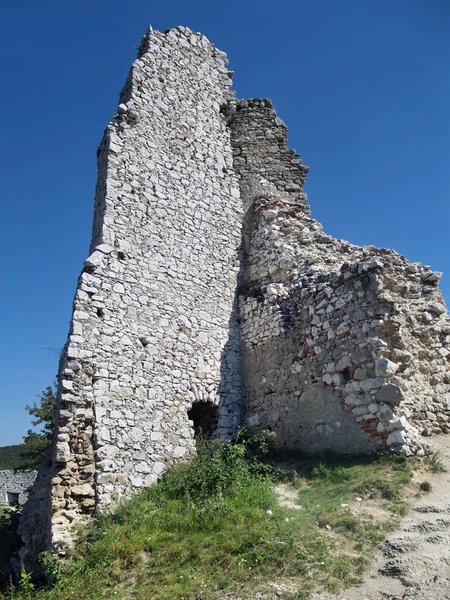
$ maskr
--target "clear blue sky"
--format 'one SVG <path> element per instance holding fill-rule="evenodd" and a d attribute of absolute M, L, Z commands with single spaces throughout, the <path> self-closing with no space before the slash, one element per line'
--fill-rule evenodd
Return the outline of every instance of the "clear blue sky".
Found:
<path fill-rule="evenodd" d="M 118 96 L 142 35 L 149 24 L 162 30 L 181 24 L 201 32 L 229 55 L 237 97 L 270 97 L 289 129 L 290 146 L 296 149 L 311 168 L 306 188 L 314 217 L 321 221 L 328 233 L 357 243 L 391 247 L 411 259 L 445 272 L 441 287 L 450 302 L 450 261 L 448 245 L 450 174 L 450 2 L 446 0 L 227 0 L 167 0 L 163 2 L 136 0 L 24 0 L 3 5 L 0 41 L 2 71 L 0 169 L 2 271 L 0 301 L 1 356 L 0 361 L 0 446 L 20 442 L 31 420 L 24 408 L 56 376 L 57 354 L 65 343 L 77 277 L 88 251 L 96 175 L 95 152 L 106 123 L 115 112 Z"/>

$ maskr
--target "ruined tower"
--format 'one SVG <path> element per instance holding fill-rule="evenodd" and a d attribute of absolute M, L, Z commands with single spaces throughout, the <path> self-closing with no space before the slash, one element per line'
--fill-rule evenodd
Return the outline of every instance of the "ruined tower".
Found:
<path fill-rule="evenodd" d="M 60 548 L 70 541 L 74 526 L 95 511 L 107 510 L 157 479 L 174 462 L 188 458 L 195 450 L 194 430 L 197 425 L 209 434 L 227 438 L 241 425 L 276 430 L 276 444 L 287 449 L 309 451 L 367 452 L 387 448 L 422 454 L 427 450 L 420 435 L 448 431 L 450 321 L 437 285 L 441 275 L 418 263 L 410 263 L 394 251 L 358 246 L 328 236 L 311 216 L 303 189 L 308 169 L 294 150 L 287 150 L 287 130 L 268 100 L 237 101 L 230 90 L 231 76 L 225 56 L 202 35 L 180 27 L 162 33 L 150 30 L 144 37 L 121 96 L 117 112 L 109 123 L 98 151 L 98 175 L 91 249 L 78 282 L 69 336 L 60 363 L 57 425 L 51 467 L 40 474 L 21 528 L 28 554 L 50 545 Z"/>

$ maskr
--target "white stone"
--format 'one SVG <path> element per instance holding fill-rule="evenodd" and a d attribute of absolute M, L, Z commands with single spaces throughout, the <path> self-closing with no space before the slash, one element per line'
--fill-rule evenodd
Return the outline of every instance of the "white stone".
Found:
<path fill-rule="evenodd" d="M 112 246 L 102 243 L 104 244 L 100 244 L 94 248 L 97 250 L 105 254 L 109 254 L 114 251 L 114 248 Z"/>
<path fill-rule="evenodd" d="M 97 439 L 102 442 L 109 442 L 111 441 L 110 432 L 108 428 L 106 427 L 100 427 L 97 432 Z"/>
<path fill-rule="evenodd" d="M 104 262 L 105 256 L 101 251 L 94 251 L 86 260 L 84 264 L 87 267 L 95 267 L 102 266 L 103 262 Z"/>
<path fill-rule="evenodd" d="M 265 210 L 263 214 L 266 221 L 271 221 L 275 219 L 278 216 L 278 212 L 274 210 Z"/>
<path fill-rule="evenodd" d="M 349 394 L 345 399 L 345 404 L 351 406 L 358 406 L 362 404 L 363 404 L 363 397 L 358 395 L 353 394 Z"/>
<path fill-rule="evenodd" d="M 403 432 L 398 430 L 395 430 L 390 433 L 387 439 L 386 443 L 388 446 L 395 445 L 401 445 L 405 444 L 406 440 L 406 438 Z"/>
<path fill-rule="evenodd" d="M 388 429 L 391 430 L 402 430 L 406 429 L 407 421 L 405 416 L 401 416 L 400 418 L 393 420 L 388 423 Z"/>
<path fill-rule="evenodd" d="M 61 442 L 56 444 L 56 452 L 55 459 L 57 463 L 66 463 L 70 458 L 70 448 L 68 443 L 66 442 Z"/>
<path fill-rule="evenodd" d="M 179 446 L 174 449 L 173 456 L 175 458 L 181 458 L 185 456 L 186 452 L 187 449 L 185 447 Z"/>
<path fill-rule="evenodd" d="M 399 365 L 390 360 L 386 358 L 381 358 L 376 360 L 375 364 L 376 376 L 386 378 L 393 376 L 397 372 Z"/>

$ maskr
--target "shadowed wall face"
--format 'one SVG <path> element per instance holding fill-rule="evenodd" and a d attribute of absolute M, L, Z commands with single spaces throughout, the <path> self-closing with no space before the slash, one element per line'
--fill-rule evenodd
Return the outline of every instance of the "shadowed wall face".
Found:
<path fill-rule="evenodd" d="M 230 98 L 230 77 L 226 57 L 203 36 L 181 27 L 165 33 L 150 32 L 145 38 L 121 96 L 117 114 L 109 124 L 98 152 L 98 176 L 91 252 L 78 284 L 69 339 L 61 365 L 59 411 L 53 483 L 53 544 L 68 539 L 69 524 L 96 509 L 104 510 L 137 489 L 150 485 L 174 461 L 187 457 L 195 448 L 193 424 L 188 415 L 193 404 L 215 406 L 213 423 L 216 435 L 227 436 L 236 430 L 240 413 L 239 331 L 235 307 L 242 215 L 238 185 L 233 169 L 229 132 L 219 108 Z"/>

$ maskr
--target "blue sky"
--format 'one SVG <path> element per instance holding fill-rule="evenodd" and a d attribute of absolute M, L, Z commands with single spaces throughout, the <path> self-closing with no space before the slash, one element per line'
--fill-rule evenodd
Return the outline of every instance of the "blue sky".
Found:
<path fill-rule="evenodd" d="M 414 261 L 420 261 L 446 273 L 442 281 L 444 296 L 450 302 L 450 260 L 448 242 L 450 175 L 450 3 L 446 0 L 301 0 L 259 1 L 169 0 L 164 1 L 119 0 L 23 0 L 19 3 L 8 2 L 2 9 L 0 48 L 2 69 L 0 171 L 2 271 L 0 299 L 0 446 L 20 442 L 31 420 L 24 408 L 53 380 L 57 369 L 57 356 L 65 341 L 77 277 L 88 251 L 96 175 L 95 153 L 106 123 L 116 110 L 118 96 L 142 35 L 149 24 L 162 30 L 181 24 L 203 33 L 229 56 L 237 97 L 270 97 L 289 130 L 290 147 L 295 148 L 311 168 L 306 188 L 314 217 L 323 223 L 327 233 L 358 243 L 390 247 Z"/>

